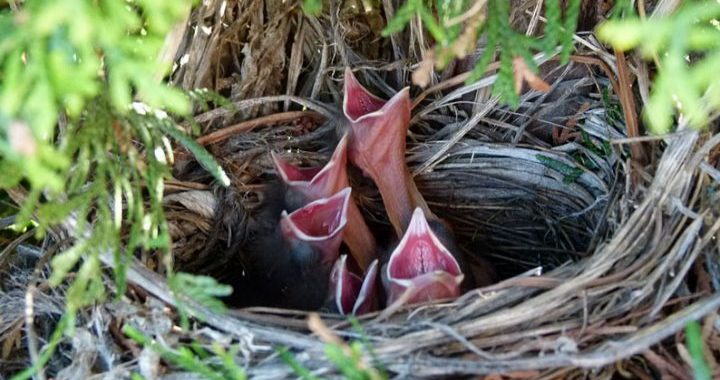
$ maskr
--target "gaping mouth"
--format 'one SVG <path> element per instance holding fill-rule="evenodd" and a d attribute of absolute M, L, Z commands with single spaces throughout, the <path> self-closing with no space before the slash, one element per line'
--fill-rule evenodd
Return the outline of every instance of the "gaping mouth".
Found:
<path fill-rule="evenodd" d="M 430 299 L 457 297 L 459 293 L 459 287 L 464 277 L 457 261 L 447 248 L 440 241 L 430 227 L 421 209 L 416 207 L 406 231 L 402 239 L 391 255 L 387 268 L 387 277 L 390 293 L 388 298 L 392 301 L 400 297 L 403 292 L 410 290 L 416 293 L 411 299 L 416 301 Z"/>
<path fill-rule="evenodd" d="M 352 122 L 356 122 L 362 117 L 377 111 L 381 109 L 387 102 L 371 93 L 363 86 L 359 83 L 350 68 L 346 68 L 344 78 L 344 91 L 343 110 L 346 117 Z"/>
<path fill-rule="evenodd" d="M 321 167 L 302 168 L 291 164 L 283 159 L 275 152 L 271 152 L 274 166 L 276 171 L 280 177 L 289 187 L 300 192 L 310 200 L 314 200 L 324 197 L 328 197 L 343 188 L 348 186 L 348 182 L 346 168 L 347 156 L 346 152 L 347 148 L 347 138 L 345 135 L 338 144 L 330 160 L 325 166 Z"/>
<path fill-rule="evenodd" d="M 374 260 L 369 266 L 364 278 L 362 278 L 349 270 L 347 264 L 347 256 L 343 255 L 336 263 L 333 269 L 331 280 L 335 288 L 334 294 L 336 307 L 342 315 L 353 314 L 358 315 L 373 311 L 377 308 L 377 303 L 376 288 L 378 268 L 378 261 Z"/>
<path fill-rule="evenodd" d="M 299 168 L 283 160 L 279 155 L 272 153 L 273 162 L 277 173 L 292 191 L 297 191 L 307 202 L 331 196 L 340 190 L 349 186 L 347 171 L 347 154 L 348 136 L 344 135 L 339 142 L 329 162 L 323 168 Z M 343 239 L 357 263 L 364 269 L 376 258 L 376 247 L 375 240 L 355 202 L 350 200 L 347 209 L 347 223 Z M 322 235 L 327 228 L 335 226 L 331 223 L 323 227 L 316 222 L 308 221 L 308 211 L 292 217 L 301 225 L 306 226 L 298 229 L 309 234 Z M 312 216 L 318 213 L 313 211 Z"/>
<path fill-rule="evenodd" d="M 409 127 L 411 106 L 408 88 L 404 88 L 389 100 L 385 101 L 371 94 L 361 85 L 350 71 L 345 71 L 345 90 L 343 107 L 345 115 L 349 122 L 348 159 L 374 181 L 380 192 L 390 221 L 399 237 L 401 236 L 410 219 L 414 206 L 426 206 L 419 194 L 405 163 L 406 134 Z"/>
<path fill-rule="evenodd" d="M 342 236 L 342 232 L 347 222 L 347 212 L 351 189 L 347 187 L 329 198 L 324 198 L 314 201 L 299 209 L 289 214 L 284 210 L 281 215 L 281 228 L 286 239 L 304 241 L 318 248 L 325 255 L 325 261 L 333 262 L 337 255 Z"/>
<path fill-rule="evenodd" d="M 314 201 L 299 209 L 289 214 L 284 212 L 282 218 L 294 235 L 308 241 L 313 241 L 326 239 L 340 232 L 347 222 L 346 216 L 347 206 L 351 190 L 350 188 L 346 188 L 328 198 L 324 198 Z"/>

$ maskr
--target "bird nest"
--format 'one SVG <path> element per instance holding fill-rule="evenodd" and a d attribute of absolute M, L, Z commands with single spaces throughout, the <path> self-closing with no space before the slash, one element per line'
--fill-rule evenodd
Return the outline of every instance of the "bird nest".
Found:
<path fill-rule="evenodd" d="M 720 305 L 718 162 L 720 135 L 686 130 L 681 124 L 673 135 L 645 139 L 626 135 L 624 122 L 628 111 L 617 82 L 617 61 L 588 35 L 577 37 L 582 51 L 563 67 L 554 56 L 537 56 L 541 76 L 551 87 L 546 93 L 524 89 L 518 109 L 501 105 L 488 91 L 496 76 L 491 72 L 476 83 L 466 85 L 461 73 L 471 67 L 475 56 L 457 62 L 425 90 L 413 87 L 414 106 L 406 158 L 418 187 L 432 210 L 452 226 L 460 248 L 470 261 L 494 267 L 493 282 L 470 291 L 453 301 L 391 308 L 358 317 L 359 326 L 338 315 L 254 307 L 219 314 L 170 291 L 153 256 L 131 264 L 127 274 L 134 297 L 87 313 L 88 322 L 116 328 L 117 321 L 132 323 L 167 344 L 188 339 L 239 347 L 236 360 L 255 378 L 293 377 L 293 368 L 277 348 L 286 347 L 294 363 L 321 377 L 340 373 L 325 351 L 325 343 L 364 342 L 360 362 L 402 377 L 504 374 L 512 378 L 558 378 L 656 373 L 682 375 L 688 366 L 682 331 L 687 322 L 705 318 L 704 335 L 715 351 L 720 346 L 714 316 Z M 228 97 L 233 104 L 197 114 L 203 132 L 199 139 L 225 169 L 233 184 L 223 189 L 189 154 L 177 149 L 173 180 L 168 182 L 165 200 L 176 269 L 226 280 L 232 275 L 234 252 L 247 244 L 268 186 L 275 178 L 270 152 L 282 152 L 296 163 L 308 166 L 324 165 L 332 153 L 331 137 L 341 122 L 342 72 L 349 66 L 362 82 L 386 98 L 410 82 L 408 76 L 426 46 L 421 34 L 414 28 L 387 40 L 377 34 L 384 20 L 379 11 L 359 14 L 342 7 L 316 19 L 276 0 L 227 2 L 207 1 L 191 13 L 190 27 L 179 42 L 174 82 L 187 88 L 209 87 Z M 387 225 L 380 197 L 370 184 L 353 182 L 355 198 L 371 225 Z M 176 306 L 181 299 L 186 310 L 203 318 L 189 332 L 172 329 L 174 314 L 163 305 Z M 111 345 L 97 327 L 73 341 L 75 353 Z M 133 351 L 136 359 L 114 369 L 124 373 L 160 360 L 144 351 Z M 517 25 L 533 25 L 532 16 L 517 21 Z"/>

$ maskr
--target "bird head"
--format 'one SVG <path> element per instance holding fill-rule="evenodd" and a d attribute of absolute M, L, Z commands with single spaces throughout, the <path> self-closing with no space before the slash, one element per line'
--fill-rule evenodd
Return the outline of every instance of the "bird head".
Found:
<path fill-rule="evenodd" d="M 363 277 L 351 272 L 348 266 L 346 255 L 342 255 L 336 262 L 331 275 L 331 296 L 337 309 L 341 314 L 346 315 L 350 314 L 359 315 L 377 310 L 378 304 L 377 291 L 376 282 L 377 284 L 378 262 L 376 259 L 371 263 Z"/>
<path fill-rule="evenodd" d="M 342 241 L 342 232 L 347 222 L 347 212 L 351 189 L 347 187 L 330 197 L 313 201 L 291 213 L 283 211 L 281 215 L 280 224 L 283 236 L 291 245 L 305 243 L 321 252 L 323 264 L 332 265 L 338 256 L 339 248 Z"/>
<path fill-rule="evenodd" d="M 407 303 L 415 303 L 434 300 L 459 297 L 460 287 L 464 277 L 459 264 L 453 255 L 442 243 L 430 227 L 421 208 L 416 208 L 406 232 L 399 243 L 390 256 L 384 277 L 389 304 L 404 296 Z"/>
<path fill-rule="evenodd" d="M 345 135 L 338 144 L 332 156 L 326 165 L 320 167 L 302 168 L 294 165 L 286 161 L 275 152 L 271 152 L 272 159 L 276 172 L 283 182 L 288 186 L 290 190 L 298 192 L 303 195 L 307 201 L 328 197 L 346 187 L 348 187 L 348 180 L 346 166 L 347 137 Z"/>

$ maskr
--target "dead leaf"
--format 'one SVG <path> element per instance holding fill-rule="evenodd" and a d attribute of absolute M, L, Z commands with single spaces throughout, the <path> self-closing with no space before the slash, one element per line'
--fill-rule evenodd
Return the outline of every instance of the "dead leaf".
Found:
<path fill-rule="evenodd" d="M 516 94 L 520 94 L 522 87 L 523 81 L 527 82 L 531 88 L 537 91 L 546 93 L 551 89 L 550 85 L 532 71 L 527 65 L 522 57 L 518 56 L 513 59 L 514 86 Z"/>
<path fill-rule="evenodd" d="M 460 35 L 450 47 L 450 48 L 458 59 L 461 59 L 465 57 L 475 49 L 477 41 L 477 34 L 480 28 L 481 24 L 485 21 L 486 15 L 483 11 L 472 17 L 465 25 L 463 31 Z"/>
<path fill-rule="evenodd" d="M 434 50 L 429 49 L 424 52 L 423 56 L 423 60 L 419 63 L 417 68 L 412 74 L 412 83 L 420 87 L 424 88 L 428 86 L 431 80 L 435 58 L 434 57 Z"/>
<path fill-rule="evenodd" d="M 0 357 L 5 360 L 8 359 L 13 350 L 19 346 L 21 342 L 22 336 L 22 327 L 23 325 L 22 320 L 18 320 L 8 333 L 4 334 L 4 339 L 2 343 L 2 353 Z"/>

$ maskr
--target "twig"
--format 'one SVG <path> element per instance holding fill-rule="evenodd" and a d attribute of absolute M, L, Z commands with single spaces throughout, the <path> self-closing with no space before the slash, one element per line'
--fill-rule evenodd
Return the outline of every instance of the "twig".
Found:
<path fill-rule="evenodd" d="M 199 123 L 204 123 L 222 117 L 235 112 L 241 109 L 250 108 L 272 102 L 283 102 L 288 100 L 308 108 L 318 113 L 328 119 L 335 117 L 339 117 L 340 113 L 339 110 L 335 110 L 317 102 L 300 97 L 284 95 L 271 96 L 248 99 L 237 101 L 233 103 L 229 106 L 224 108 L 217 108 L 196 116 L 195 121 Z"/>
<path fill-rule="evenodd" d="M 449 28 L 450 27 L 455 25 L 466 21 L 472 18 L 483 10 L 484 5 L 485 7 L 486 0 L 477 0 L 467 11 L 462 14 L 450 19 L 445 23 L 445 27 Z"/>
<path fill-rule="evenodd" d="M 412 109 L 414 109 L 429 95 L 433 93 L 442 91 L 462 84 L 471 76 L 472 72 L 466 72 L 450 78 L 444 81 L 430 87 L 425 90 L 418 95 L 413 102 Z M 544 63 L 545 61 L 553 59 L 552 57 L 548 58 L 544 53 L 538 53 L 533 57 L 536 63 L 539 64 Z M 485 71 L 487 73 L 497 70 L 500 66 L 500 62 L 495 62 L 488 64 L 488 65 Z"/>
<path fill-rule="evenodd" d="M 27 288 L 25 295 L 25 329 L 27 340 L 29 355 L 32 363 L 34 364 L 38 363 L 40 359 L 37 342 L 37 336 L 34 327 L 35 320 L 34 319 L 34 293 L 36 288 L 34 283 L 30 283 Z M 45 380 L 46 378 L 44 370 L 44 366 L 38 366 L 37 369 L 36 375 L 39 380 Z"/>
<path fill-rule="evenodd" d="M 639 128 L 636 109 L 632 87 L 633 82 L 631 81 L 625 56 L 623 52 L 616 49 L 615 54 L 617 61 L 618 78 L 619 86 L 616 91 L 619 96 L 625 119 L 625 123 L 628 137 L 632 138 L 641 136 Z M 645 152 L 641 144 L 633 144 L 631 147 L 632 158 L 639 166 L 643 166 L 647 160 Z"/>
<path fill-rule="evenodd" d="M 686 379 L 687 375 L 682 369 L 670 363 L 659 355 L 650 349 L 648 349 L 641 354 L 662 373 L 668 373 L 674 376 L 678 379 Z"/>
<path fill-rule="evenodd" d="M 658 135 L 646 136 L 631 137 L 627 138 L 613 139 L 609 142 L 614 145 L 629 144 L 652 141 L 657 141 L 664 140 L 675 137 L 686 135 L 692 131 L 686 130 L 680 130 L 675 132 Z"/>
<path fill-rule="evenodd" d="M 289 122 L 295 120 L 303 118 L 308 118 L 315 122 L 320 122 L 323 118 L 322 114 L 312 111 L 290 111 L 259 117 L 254 119 L 241 122 L 221 129 L 206 135 L 197 138 L 196 142 L 202 145 L 207 145 L 221 142 L 236 134 L 250 131 L 255 128 L 262 125 L 270 125 Z"/>

